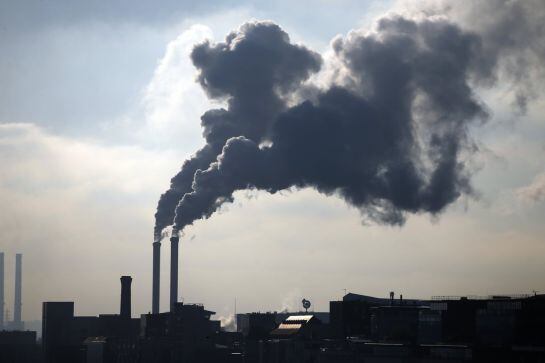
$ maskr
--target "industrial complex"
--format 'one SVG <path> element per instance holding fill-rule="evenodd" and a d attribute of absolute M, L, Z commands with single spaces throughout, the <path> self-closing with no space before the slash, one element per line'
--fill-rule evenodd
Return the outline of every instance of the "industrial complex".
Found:
<path fill-rule="evenodd" d="M 253 312 L 236 314 L 236 329 L 227 332 L 213 317 L 215 313 L 206 309 L 203 305 L 178 303 L 178 236 L 170 238 L 172 250 L 170 285 L 170 309 L 166 312 L 159 312 L 159 266 L 160 242 L 153 243 L 153 263 L 152 312 L 135 317 L 131 311 L 131 276 L 120 276 L 120 308 L 118 314 L 101 314 L 97 316 L 75 316 L 73 301 L 43 302 L 41 339 L 37 337 L 37 332 L 25 330 L 21 320 L 22 254 L 16 254 L 14 306 L 13 321 L 0 320 L 0 362 L 87 363 L 139 362 L 144 363 L 191 363 L 195 362 L 282 363 L 395 362 L 545 362 L 545 295 L 457 296 L 440 296 L 425 300 L 405 299 L 391 291 L 385 298 L 348 293 L 339 301 L 331 301 L 327 312 L 308 311 L 312 303 L 303 297 L 301 312 Z M 0 252 L 0 305 L 4 313 L 4 254 Z"/>

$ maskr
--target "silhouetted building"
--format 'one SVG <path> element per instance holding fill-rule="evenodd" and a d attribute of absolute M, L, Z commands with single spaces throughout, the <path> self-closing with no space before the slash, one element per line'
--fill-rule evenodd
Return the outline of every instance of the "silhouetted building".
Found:
<path fill-rule="evenodd" d="M 74 302 L 44 302 L 42 305 L 42 345 L 45 361 L 49 363 L 68 361 L 71 359 L 77 359 L 77 348 L 70 346 L 71 328 L 70 323 L 74 317 Z"/>
<path fill-rule="evenodd" d="M 4 329 L 4 315 L 5 311 L 4 306 L 4 291 L 5 293 L 4 284 L 4 253 L 0 251 L 0 330 Z"/>
<path fill-rule="evenodd" d="M 281 312 L 264 312 L 240 313 L 236 315 L 237 331 L 243 334 L 244 338 L 250 336 L 251 339 L 266 338 L 270 332 L 286 319 L 290 316 L 299 316 L 311 314 L 323 323 L 328 324 L 330 320 L 330 312 L 287 312 L 283 311 Z"/>
<path fill-rule="evenodd" d="M 373 340 L 381 342 L 408 343 L 412 344 L 421 343 L 435 343 L 441 341 L 441 314 L 435 311 L 431 311 L 429 307 L 425 306 L 414 306 L 396 305 L 392 306 L 388 305 L 371 308 L 371 336 Z"/>
<path fill-rule="evenodd" d="M 407 299 L 401 301 L 393 299 L 393 295 L 389 298 L 380 298 L 357 294 L 349 293 L 344 296 L 342 301 L 330 301 L 330 322 L 332 334 L 337 337 L 343 338 L 346 337 L 362 337 L 371 338 L 371 308 L 382 306 L 397 306 L 401 303 L 405 306 L 427 306 L 426 302 L 421 300 Z"/>
<path fill-rule="evenodd" d="M 330 301 L 331 315 L 329 337 L 326 329 L 312 335 L 296 334 L 301 327 L 285 325 L 272 331 L 268 339 L 260 339 L 259 344 L 260 349 L 256 360 L 248 354 L 248 362 L 272 363 L 327 362 L 470 362 L 545 362 L 545 296 L 495 296 L 483 298 L 467 297 L 433 299 L 428 301 L 395 299 L 385 299 L 347 293 L 343 301 Z"/>
<path fill-rule="evenodd" d="M 474 356 L 476 361 L 503 361 L 507 362 L 516 361 L 545 361 L 545 296 L 540 294 L 535 296 L 502 296 L 480 297 L 452 297 L 436 298 L 431 303 L 431 308 L 441 312 L 442 320 L 442 341 L 452 343 L 471 344 L 474 348 Z"/>
<path fill-rule="evenodd" d="M 121 299 L 120 314 L 102 314 L 98 316 L 74 316 L 74 302 L 44 302 L 42 313 L 42 344 L 45 359 L 47 363 L 69 363 L 87 362 L 88 356 L 97 357 L 94 353 L 100 345 L 104 353 L 102 362 L 134 362 L 137 356 L 137 347 L 140 330 L 140 319 L 131 319 L 130 314 L 130 306 L 131 302 L 130 291 L 131 278 L 124 275 L 121 279 Z M 88 354 L 87 349 L 91 349 L 93 351 Z"/>
<path fill-rule="evenodd" d="M 0 362 L 12 363 L 37 363 L 42 362 L 42 356 L 40 348 L 36 342 L 36 332 L 32 331 L 0 331 Z"/>
<path fill-rule="evenodd" d="M 244 337 L 256 340 L 266 338 L 273 329 L 277 327 L 279 323 L 276 312 L 269 312 L 265 313 L 257 313 L 237 314 L 236 318 L 237 320 L 237 330 L 242 333 Z"/>
<path fill-rule="evenodd" d="M 100 336 L 98 337 L 88 337 L 83 341 L 83 345 L 85 348 L 85 362 L 88 363 L 130 363 L 139 361 L 139 354 L 137 340 L 120 337 L 106 337 Z"/>
<path fill-rule="evenodd" d="M 342 301 L 331 301 L 329 313 L 260 313 L 236 314 L 238 332 L 223 332 L 218 321 L 211 319 L 214 313 L 197 304 L 174 303 L 170 312 L 141 315 L 140 319 L 130 319 L 130 278 L 121 277 L 120 315 L 74 316 L 74 304 L 70 302 L 45 302 L 43 306 L 43 351 L 47 363 L 119 363 L 123 362 L 148 363 L 210 363 L 214 362 L 251 363 L 300 363 L 423 362 L 545 362 L 545 296 L 442 297 L 429 300 L 416 300 L 394 299 L 394 293 L 388 299 L 347 293 Z M 319 316 L 329 319 L 328 325 Z"/>
<path fill-rule="evenodd" d="M 320 345 L 319 339 L 324 337 L 321 320 L 312 315 L 309 314 L 305 315 L 299 315 L 289 316 L 276 328 L 270 332 L 268 339 L 264 339 L 259 342 L 259 363 L 280 363 L 284 362 L 295 363 L 314 362 L 318 356 Z"/>
<path fill-rule="evenodd" d="M 302 315 L 300 316 L 290 316 L 283 321 L 278 327 L 270 332 L 271 337 L 280 339 L 285 338 L 291 338 L 295 337 L 309 339 L 314 339 L 316 331 L 316 327 L 321 325 L 321 321 L 313 315 Z"/>
<path fill-rule="evenodd" d="M 206 310 L 202 305 L 177 303 L 172 306 L 172 312 L 141 315 L 141 358 L 143 362 L 157 363 L 170 362 L 212 362 L 216 354 L 215 339 L 220 330 L 220 321 L 209 320 L 214 312 Z"/>
<path fill-rule="evenodd" d="M 361 336 L 370 337 L 371 333 L 370 308 L 377 305 L 366 301 L 330 301 L 330 323 L 332 331 L 335 337 L 342 338 L 352 336 Z"/>
<path fill-rule="evenodd" d="M 462 297 L 458 299 L 433 301 L 430 305 L 432 310 L 441 311 L 442 329 L 442 341 L 446 343 L 455 344 L 466 344 L 475 341 L 476 325 L 476 316 L 477 310 L 482 309 L 486 306 L 486 300 L 480 300 L 470 299 Z"/>
<path fill-rule="evenodd" d="M 373 342 L 358 338 L 350 338 L 342 341 L 331 341 L 325 342 L 319 352 L 316 362 L 325 363 L 349 363 L 372 362 L 428 363 L 435 362 L 471 362 L 473 357 L 471 348 L 463 345 L 415 345 L 399 343 L 393 343 Z"/>

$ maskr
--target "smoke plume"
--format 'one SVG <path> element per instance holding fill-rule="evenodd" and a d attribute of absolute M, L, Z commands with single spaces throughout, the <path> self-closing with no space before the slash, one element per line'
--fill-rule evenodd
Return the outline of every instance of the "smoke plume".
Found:
<path fill-rule="evenodd" d="M 310 86 L 305 81 L 321 67 L 320 57 L 307 49 L 290 43 L 287 34 L 274 24 L 254 22 L 229 35 L 224 43 L 198 45 L 191 56 L 200 73 L 199 81 L 211 98 L 227 99 L 228 110 L 210 110 L 202 116 L 202 123 L 207 145 L 185 163 L 180 173 L 172 179 L 171 189 L 161 197 L 157 214 L 156 233 L 171 223 L 174 209 L 174 229 L 179 230 L 199 219 L 211 216 L 222 204 L 233 200 L 233 193 L 238 190 L 257 189 L 272 193 L 289 188 L 311 187 L 326 195 L 337 195 L 360 210 L 364 218 L 386 224 L 401 225 L 409 213 L 429 213 L 436 216 L 461 196 L 473 194 L 466 157 L 476 150 L 469 133 L 470 125 L 488 119 L 487 110 L 474 93 L 475 86 L 495 86 L 504 55 L 514 56 L 512 52 L 489 40 L 491 35 L 483 30 L 466 30 L 444 17 L 433 16 L 416 19 L 398 16 L 389 16 L 379 20 L 373 32 L 354 31 L 332 42 L 334 56 L 331 62 L 334 72 L 326 87 Z M 309 95 L 307 99 L 288 108 L 286 101 L 291 95 Z M 530 49 L 535 42 L 544 42 L 537 38 L 526 44 Z M 526 73 L 517 79 L 528 80 Z M 531 63 L 533 58 L 529 56 L 525 60 Z"/>
<path fill-rule="evenodd" d="M 192 61 L 200 72 L 198 81 L 211 99 L 227 100 L 227 109 L 214 109 L 208 111 L 200 118 L 206 145 L 188 160 L 183 165 L 179 173 L 171 179 L 171 186 L 160 198 L 156 212 L 155 239 L 160 239 L 161 231 L 167 226 L 173 223 L 175 207 L 185 194 L 191 192 L 195 173 L 199 170 L 205 170 L 216 160 L 227 140 L 233 137 L 243 136 L 258 144 L 266 140 L 273 121 L 278 114 L 286 109 L 286 97 L 313 73 L 319 70 L 322 57 L 304 47 L 291 44 L 288 34 L 275 24 L 268 22 L 254 22 L 245 24 L 238 30 L 228 35 L 224 43 L 212 44 L 206 42 L 195 47 L 191 55 Z"/>

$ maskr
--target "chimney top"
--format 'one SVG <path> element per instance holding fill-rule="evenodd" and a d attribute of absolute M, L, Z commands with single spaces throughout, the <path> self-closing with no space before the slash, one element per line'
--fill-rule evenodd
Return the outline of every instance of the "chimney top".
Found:
<path fill-rule="evenodd" d="M 131 318 L 131 288 L 132 276 L 121 276 L 120 281 L 121 279 L 121 289 L 120 312 L 120 316 L 123 318 Z"/>

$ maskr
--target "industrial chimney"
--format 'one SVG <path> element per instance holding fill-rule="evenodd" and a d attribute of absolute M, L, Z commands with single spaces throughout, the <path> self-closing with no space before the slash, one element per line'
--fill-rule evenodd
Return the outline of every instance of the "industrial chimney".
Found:
<path fill-rule="evenodd" d="M 152 274 L 153 272 L 152 291 L 152 314 L 159 314 L 160 294 L 160 251 L 161 245 L 160 241 L 155 241 L 153 244 L 153 269 Z"/>
<path fill-rule="evenodd" d="M 120 316 L 123 318 L 131 319 L 131 284 L 132 280 L 131 276 L 121 276 L 120 280 L 121 282 L 121 293 L 120 312 Z"/>
<path fill-rule="evenodd" d="M 178 250 L 179 238 L 176 232 L 174 230 L 170 239 L 171 243 L 171 260 L 170 283 L 170 311 L 173 311 L 175 303 L 178 301 Z"/>
<path fill-rule="evenodd" d="M 1 331 L 4 327 L 4 253 L 0 251 L 0 329 Z"/>
<path fill-rule="evenodd" d="M 22 330 L 21 315 L 22 301 L 21 297 L 22 289 L 22 254 L 18 253 L 20 254 L 16 254 L 15 277 L 15 284 L 14 307 L 14 315 L 13 322 L 15 330 Z"/>

